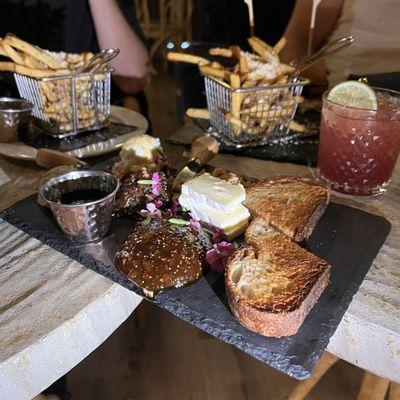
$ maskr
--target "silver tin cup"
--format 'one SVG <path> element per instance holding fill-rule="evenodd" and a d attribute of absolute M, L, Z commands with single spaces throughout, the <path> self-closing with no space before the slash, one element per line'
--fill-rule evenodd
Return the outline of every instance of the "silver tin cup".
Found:
<path fill-rule="evenodd" d="M 42 197 L 46 201 L 57 221 L 62 231 L 74 242 L 86 243 L 100 240 L 104 238 L 108 231 L 111 223 L 114 204 L 116 194 L 119 188 L 119 180 L 112 175 L 108 173 L 100 171 L 73 171 L 51 179 L 42 185 L 40 190 Z M 82 190 L 95 190 L 107 193 L 107 195 L 99 199 L 77 204 L 65 204 L 61 203 L 62 196 L 69 193 L 76 192 Z"/>
<path fill-rule="evenodd" d="M 4 97 L 0 97 L 0 142 L 7 142 L 16 141 L 19 133 L 27 129 L 33 106 L 29 101 L 22 99 Z"/>

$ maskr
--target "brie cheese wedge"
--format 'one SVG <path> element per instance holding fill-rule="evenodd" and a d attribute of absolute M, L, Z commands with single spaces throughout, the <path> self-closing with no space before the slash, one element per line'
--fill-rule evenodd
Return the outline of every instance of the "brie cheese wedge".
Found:
<path fill-rule="evenodd" d="M 182 185 L 182 193 L 179 199 L 179 203 L 184 207 L 190 211 L 195 219 L 208 225 L 222 230 L 229 240 L 241 235 L 247 227 L 250 216 L 248 209 L 240 203 L 245 199 L 245 190 L 241 184 L 233 184 L 205 173 Z"/>
<path fill-rule="evenodd" d="M 234 208 L 239 206 L 244 201 L 246 196 L 244 187 L 240 184 L 232 184 L 228 182 L 210 175 L 211 174 L 205 173 L 187 182 L 182 185 L 182 194 L 190 199 L 197 204 L 203 204 L 220 211 L 227 213 Z"/>

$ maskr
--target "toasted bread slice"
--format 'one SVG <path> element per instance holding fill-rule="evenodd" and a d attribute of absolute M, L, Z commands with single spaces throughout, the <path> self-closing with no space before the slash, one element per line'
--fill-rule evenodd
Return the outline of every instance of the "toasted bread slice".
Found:
<path fill-rule="evenodd" d="M 306 178 L 292 177 L 288 177 L 282 176 L 263 180 L 252 186 L 246 189 L 246 199 L 243 204 L 248 208 L 253 218 L 260 217 L 290 238 L 298 242 L 308 238 L 322 214 L 323 214 L 329 201 L 329 188 Z"/>
<path fill-rule="evenodd" d="M 262 335 L 275 337 L 288 336 L 295 334 L 327 285 L 329 279 L 330 265 L 304 249 L 284 235 L 268 225 L 266 221 L 258 218 L 252 222 L 245 235 L 246 245 L 238 250 L 228 262 L 225 274 L 226 291 L 231 309 L 236 318 L 247 328 Z"/>

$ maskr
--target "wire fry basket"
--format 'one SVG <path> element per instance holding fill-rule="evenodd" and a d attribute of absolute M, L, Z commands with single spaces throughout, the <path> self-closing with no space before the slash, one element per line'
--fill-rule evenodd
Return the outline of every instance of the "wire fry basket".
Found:
<path fill-rule="evenodd" d="M 308 84 L 307 80 L 299 78 L 291 83 L 251 88 L 232 89 L 228 84 L 205 75 L 205 85 L 207 104 L 210 115 L 210 124 L 223 136 L 238 147 L 254 144 L 261 145 L 269 142 L 287 137 L 290 130 L 290 123 L 294 117 L 304 85 Z"/>
<path fill-rule="evenodd" d="M 15 80 L 21 97 L 32 102 L 34 106 L 32 113 L 39 126 L 48 133 L 59 138 L 75 135 L 82 131 L 101 129 L 108 124 L 110 112 L 110 82 L 111 70 L 106 70 L 93 73 L 84 73 L 59 77 L 43 78 L 37 79 L 14 73 Z"/>

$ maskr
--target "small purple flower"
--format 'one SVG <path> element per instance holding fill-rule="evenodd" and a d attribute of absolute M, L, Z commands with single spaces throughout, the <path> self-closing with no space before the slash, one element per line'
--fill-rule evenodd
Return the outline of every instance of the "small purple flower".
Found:
<path fill-rule="evenodd" d="M 156 172 L 152 174 L 152 194 L 157 196 L 161 194 L 162 190 L 161 181 L 160 175 Z"/>
<path fill-rule="evenodd" d="M 175 217 L 175 216 L 171 210 L 172 209 L 167 209 L 165 213 L 165 218 L 168 220 L 174 217 Z"/>
<path fill-rule="evenodd" d="M 160 199 L 156 199 L 154 202 L 155 206 L 158 208 L 162 207 L 164 205 L 164 201 Z"/>
<path fill-rule="evenodd" d="M 208 250 L 206 254 L 206 260 L 212 269 L 217 272 L 223 273 L 225 269 L 227 261 L 231 255 L 235 252 L 236 248 L 234 244 L 224 241 L 214 244 L 212 249 Z"/>
<path fill-rule="evenodd" d="M 178 211 L 180 207 L 180 203 L 179 203 L 178 199 L 175 199 L 172 203 L 170 208 L 173 215 L 176 216 Z"/>
<path fill-rule="evenodd" d="M 189 223 L 190 221 L 190 225 L 192 228 L 193 229 L 198 232 L 201 230 L 201 226 L 198 220 L 196 220 L 192 213 L 189 213 L 190 217 L 191 217 Z"/>
<path fill-rule="evenodd" d="M 156 163 L 162 165 L 166 165 L 172 164 L 172 158 L 161 153 L 160 153 L 156 155 Z"/>
<path fill-rule="evenodd" d="M 144 209 L 140 210 L 140 215 L 143 217 L 147 217 L 151 216 L 152 217 L 161 218 L 161 212 L 156 206 L 154 203 L 150 203 L 146 204 L 146 209 Z"/>
<path fill-rule="evenodd" d="M 215 228 L 212 233 L 213 233 L 212 238 L 213 243 L 219 243 L 222 241 L 222 237 L 224 233 L 223 229 Z"/>

